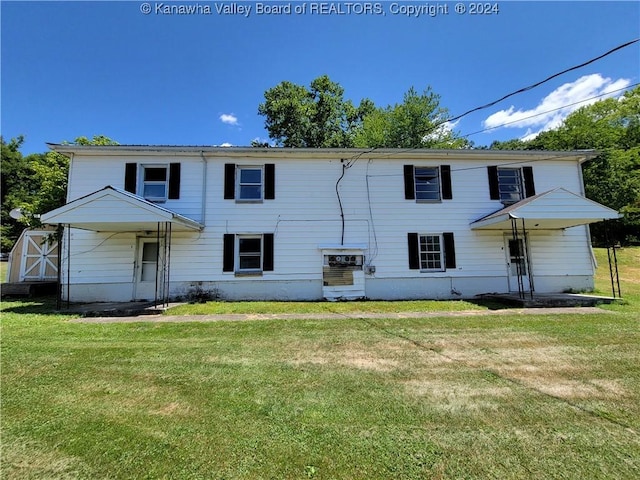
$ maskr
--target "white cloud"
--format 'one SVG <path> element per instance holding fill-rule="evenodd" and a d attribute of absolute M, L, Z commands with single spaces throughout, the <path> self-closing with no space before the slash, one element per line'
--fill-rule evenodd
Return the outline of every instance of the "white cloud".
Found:
<path fill-rule="evenodd" d="M 507 109 L 496 112 L 485 119 L 483 123 L 485 128 L 496 128 L 500 127 L 513 128 L 528 128 L 522 140 L 530 140 L 543 131 L 549 130 L 558 127 L 569 114 L 581 107 L 592 104 L 601 99 L 620 95 L 624 92 L 618 90 L 626 88 L 631 82 L 627 79 L 619 79 L 614 81 L 609 78 L 605 78 L 598 74 L 584 76 L 573 82 L 562 85 L 545 97 L 535 108 L 527 110 L 516 109 L 513 105 Z"/>
<path fill-rule="evenodd" d="M 228 142 L 225 142 L 220 145 L 220 147 L 231 147 L 234 145 Z"/>
<path fill-rule="evenodd" d="M 434 130 L 423 137 L 423 141 L 433 140 L 437 140 L 448 135 L 453 132 L 454 129 L 458 124 L 460 120 L 453 122 L 448 121 L 440 125 Z"/>
<path fill-rule="evenodd" d="M 219 118 L 223 123 L 236 126 L 239 125 L 238 120 L 238 118 L 233 114 L 221 114 Z"/>

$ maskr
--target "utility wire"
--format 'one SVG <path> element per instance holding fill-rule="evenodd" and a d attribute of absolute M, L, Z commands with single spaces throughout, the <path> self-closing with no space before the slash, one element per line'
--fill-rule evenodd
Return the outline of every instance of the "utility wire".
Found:
<path fill-rule="evenodd" d="M 597 61 L 617 51 L 627 47 L 640 41 L 640 37 L 622 44 L 600 55 L 584 62 L 554 74 L 540 81 L 507 94 L 496 100 L 481 106 L 469 110 L 461 114 L 435 123 L 425 135 L 429 134 L 439 127 L 449 122 L 453 122 L 462 118 L 474 112 L 488 108 L 506 99 L 516 95 L 533 89 L 551 80 L 564 74 L 581 68 Z M 415 150 L 421 147 L 412 147 L 407 149 L 385 155 L 384 158 Z M 360 153 L 352 158 L 348 165 L 351 166 L 364 153 Z M 375 147 L 366 153 L 370 153 L 379 148 Z"/>
<path fill-rule="evenodd" d="M 470 136 L 489 131 L 526 120 L 542 115 L 567 108 L 573 106 L 608 95 L 633 88 L 640 85 L 640 83 L 635 83 L 622 88 L 610 91 L 569 104 L 564 105 L 557 108 L 531 115 L 523 118 L 487 128 L 461 136 L 461 138 L 466 138 Z"/>
<path fill-rule="evenodd" d="M 447 122 L 453 122 L 473 112 L 488 108 L 506 99 L 518 94 L 528 91 L 541 85 L 555 78 L 564 74 L 581 68 L 597 61 L 615 52 L 640 41 L 640 39 L 634 39 L 610 50 L 599 56 L 578 65 L 574 66 L 552 75 L 544 79 L 529 86 L 520 89 L 506 95 L 497 100 L 481 106 L 474 108 L 440 123 L 435 125 L 433 129 Z"/>

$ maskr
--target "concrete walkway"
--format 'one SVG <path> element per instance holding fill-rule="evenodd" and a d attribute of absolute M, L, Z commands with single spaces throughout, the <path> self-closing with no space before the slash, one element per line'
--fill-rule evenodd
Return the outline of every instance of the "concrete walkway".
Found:
<path fill-rule="evenodd" d="M 453 311 L 378 313 L 367 312 L 306 314 L 302 313 L 254 314 L 226 314 L 204 315 L 174 315 L 150 314 L 134 316 L 100 317 L 85 317 L 69 320 L 73 323 L 134 323 L 138 322 L 153 323 L 170 323 L 234 321 L 269 320 L 304 320 L 367 319 L 386 319 L 452 317 L 494 316 L 533 315 L 593 314 L 608 314 L 612 312 L 595 307 L 563 307 L 559 308 L 511 308 L 496 310 L 475 310 Z"/>

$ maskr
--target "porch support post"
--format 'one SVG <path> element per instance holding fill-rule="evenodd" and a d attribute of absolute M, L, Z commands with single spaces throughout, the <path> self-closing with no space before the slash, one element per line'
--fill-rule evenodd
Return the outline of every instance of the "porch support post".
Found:
<path fill-rule="evenodd" d="M 163 286 L 164 284 L 163 301 L 163 306 L 167 306 L 169 302 L 170 284 L 171 246 L 172 240 L 172 226 L 171 222 L 165 222 L 165 264 L 164 273 L 165 271 Z"/>
<path fill-rule="evenodd" d="M 159 221 L 157 224 L 157 229 L 156 246 L 157 244 L 156 253 L 156 265 L 155 278 L 154 301 L 154 307 L 157 306 L 158 300 L 159 275 L 160 265 L 160 229 L 161 224 Z"/>
<path fill-rule="evenodd" d="M 533 299 L 534 286 L 533 282 L 533 278 L 531 266 L 530 252 L 527 238 L 525 222 L 525 218 L 522 218 L 523 242 L 523 251 L 525 262 L 526 267 L 525 273 L 529 273 L 527 276 L 529 285 L 530 298 Z"/>
<path fill-rule="evenodd" d="M 57 278 L 56 301 L 56 310 L 60 310 L 62 302 L 62 255 L 64 227 L 59 223 L 56 230 L 56 239 L 58 243 L 57 256 Z"/>
<path fill-rule="evenodd" d="M 67 224 L 67 280 L 67 309 L 71 308 L 70 307 L 70 261 L 71 253 L 70 255 L 71 241 L 71 224 Z"/>
<path fill-rule="evenodd" d="M 612 296 L 616 299 L 616 293 L 619 298 L 623 297 L 621 295 L 618 269 L 616 249 L 615 242 L 610 241 L 609 236 L 609 227 L 608 229 L 609 222 L 605 221 L 604 225 L 605 229 L 605 239 L 607 251 L 610 275 L 612 291 Z"/>
<path fill-rule="evenodd" d="M 518 234 L 517 218 L 511 216 L 511 221 L 513 240 L 515 245 L 515 249 L 516 271 L 517 275 L 518 291 L 519 298 L 524 299 L 524 288 L 522 266 L 522 256 L 520 250 L 520 244 Z"/>

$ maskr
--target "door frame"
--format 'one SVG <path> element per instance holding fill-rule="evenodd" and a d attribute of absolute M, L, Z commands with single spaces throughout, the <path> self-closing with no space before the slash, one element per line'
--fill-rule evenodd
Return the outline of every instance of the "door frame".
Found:
<path fill-rule="evenodd" d="M 47 236 L 55 232 L 45 231 L 37 231 L 25 231 L 22 240 L 22 253 L 20 261 L 19 281 L 34 281 L 57 280 L 58 265 L 57 264 L 57 249 L 59 245 L 57 241 L 49 242 Z M 53 269 L 54 274 L 46 276 L 47 266 Z M 28 254 L 30 245 L 35 247 L 36 253 L 32 254 Z M 40 243 L 33 237 L 40 237 L 44 242 Z M 32 264 L 27 265 L 29 259 L 36 259 Z M 50 257 L 54 258 L 56 263 L 51 260 Z M 36 275 L 33 274 L 36 269 Z"/>
<path fill-rule="evenodd" d="M 157 244 L 159 253 L 160 243 L 156 237 L 136 237 L 136 258 L 134 271 L 133 294 L 133 300 L 155 300 L 157 296 L 159 259 L 157 252 L 155 263 L 155 274 L 152 281 L 143 281 L 142 278 L 144 245 L 153 243 Z"/>
<path fill-rule="evenodd" d="M 504 244 L 506 267 L 509 292 L 519 292 L 518 283 L 517 265 L 512 264 L 515 256 L 511 254 L 511 247 L 510 242 L 516 240 L 512 233 L 505 233 L 503 238 Z M 518 236 L 517 238 L 522 252 L 521 265 L 523 269 L 522 279 L 523 291 L 527 292 L 531 291 L 530 253 L 528 247 L 528 237 Z"/>

